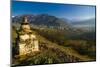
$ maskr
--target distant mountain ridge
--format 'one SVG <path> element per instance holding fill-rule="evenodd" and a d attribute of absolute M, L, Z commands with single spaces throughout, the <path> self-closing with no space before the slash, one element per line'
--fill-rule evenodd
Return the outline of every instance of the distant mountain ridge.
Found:
<path fill-rule="evenodd" d="M 84 25 L 82 24 L 86 25 L 91 24 L 95 24 L 95 22 L 96 18 L 92 18 L 90 19 L 89 19 L 81 21 L 74 22 L 71 24 L 74 24 L 77 25 L 75 24 Z"/>
<path fill-rule="evenodd" d="M 75 22 L 77 21 L 74 22 L 71 22 L 69 19 L 61 18 L 56 17 L 51 15 L 45 14 L 31 15 L 33 14 L 27 14 L 25 15 L 13 16 L 12 17 L 12 23 L 16 25 L 23 22 L 23 18 L 26 16 L 27 16 L 28 20 L 32 26 L 33 27 L 37 28 L 35 27 L 40 28 L 47 28 L 58 29 L 59 31 L 59 29 L 73 32 L 74 31 L 79 31 L 76 29 L 79 29 L 81 31 L 88 31 L 86 30 L 91 31 L 89 30 L 93 31 L 91 30 L 95 31 L 95 18 L 87 20 Z"/>
<path fill-rule="evenodd" d="M 72 22 L 71 24 L 76 28 L 82 28 L 88 30 L 94 30 L 95 32 L 96 22 L 96 18 L 91 18 L 93 19 L 90 19 L 82 21 Z"/>
<path fill-rule="evenodd" d="M 39 15 L 25 15 L 12 17 L 12 22 L 15 23 L 21 23 L 24 16 L 27 16 L 30 23 L 36 25 L 38 25 L 49 26 L 47 27 L 51 26 L 58 27 L 69 28 L 70 27 L 68 23 L 66 23 L 68 22 L 61 19 L 62 18 L 57 18 L 57 17 L 46 14 L 41 14 Z"/>

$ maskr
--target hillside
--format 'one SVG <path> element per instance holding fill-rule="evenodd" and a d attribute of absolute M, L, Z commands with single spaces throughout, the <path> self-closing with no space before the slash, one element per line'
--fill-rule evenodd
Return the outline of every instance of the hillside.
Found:
<path fill-rule="evenodd" d="M 89 31 L 83 30 L 80 28 L 75 28 L 68 23 L 70 21 L 66 21 L 66 20 L 45 14 L 41 14 L 41 15 L 24 15 L 12 17 L 12 49 L 12 54 L 13 60 L 12 62 L 13 66 L 18 65 L 33 65 L 48 64 L 65 63 L 81 62 L 88 61 L 95 61 L 96 59 L 96 35 L 95 31 Z M 16 46 L 16 38 L 18 35 L 18 31 L 20 27 L 20 22 L 21 24 L 23 20 L 24 19 L 22 18 L 26 16 L 27 16 L 29 23 L 30 21 L 31 29 L 33 32 L 37 37 L 39 41 L 39 47 L 40 51 L 38 52 L 33 53 L 26 56 L 22 56 L 22 57 L 14 55 L 17 49 Z"/>
<path fill-rule="evenodd" d="M 33 32 L 37 35 L 38 41 L 39 39 L 40 52 L 38 52 L 31 54 L 27 56 L 24 56 L 20 58 L 18 56 L 14 56 L 13 59 L 13 65 L 31 65 L 46 64 L 61 63 L 67 63 L 71 62 L 70 63 L 74 62 L 78 62 L 91 61 L 95 61 L 95 58 L 91 57 L 90 58 L 91 54 L 90 56 L 86 54 L 83 54 L 83 55 L 77 51 L 77 50 L 72 47 L 73 45 L 75 48 L 74 42 L 78 42 L 77 45 L 78 48 L 80 46 L 80 42 L 79 44 L 80 41 L 75 41 L 74 39 L 73 41 L 69 39 L 69 42 L 67 39 L 66 43 L 67 42 L 65 46 L 62 42 L 62 45 L 57 42 L 59 41 L 54 42 L 45 36 L 44 36 L 38 32 L 40 32 L 40 30 L 34 29 L 33 28 Z M 13 37 L 13 48 L 15 48 L 14 46 L 15 42 L 15 38 L 17 37 L 16 29 L 17 28 L 13 27 L 13 32 L 12 30 L 13 34 L 12 33 Z M 82 42 L 85 43 L 85 41 L 81 41 Z M 71 43 L 74 43 L 72 46 Z M 50 35 L 49 35 L 49 36 L 53 37 Z M 45 31 L 44 33 L 46 34 Z M 70 42 L 71 41 L 73 42 Z"/>

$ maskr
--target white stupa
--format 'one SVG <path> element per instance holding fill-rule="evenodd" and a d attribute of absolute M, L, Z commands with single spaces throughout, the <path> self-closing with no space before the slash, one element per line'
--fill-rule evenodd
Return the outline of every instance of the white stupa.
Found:
<path fill-rule="evenodd" d="M 35 51 L 39 51 L 39 46 L 38 41 L 35 34 L 33 34 L 32 29 L 31 31 L 30 27 L 27 17 L 26 18 L 25 16 L 24 21 L 25 22 L 21 23 L 21 27 L 19 28 L 21 28 L 19 34 L 19 55 L 24 55 L 32 53 Z"/>

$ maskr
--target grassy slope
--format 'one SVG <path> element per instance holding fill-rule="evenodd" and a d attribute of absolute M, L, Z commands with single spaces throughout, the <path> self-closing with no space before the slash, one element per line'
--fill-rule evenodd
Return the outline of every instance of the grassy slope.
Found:
<path fill-rule="evenodd" d="M 75 50 L 71 47 L 67 47 L 66 45 L 66 47 L 59 45 L 56 43 L 54 43 L 50 41 L 44 37 L 40 35 L 40 34 L 35 31 L 32 31 L 37 35 L 38 41 L 39 39 L 40 52 L 36 52 L 34 56 L 34 54 L 31 56 L 26 56 L 19 58 L 15 58 L 17 59 L 13 58 L 13 64 L 16 65 L 32 65 L 43 64 L 47 64 L 60 63 L 64 63 L 75 62 L 84 61 L 82 62 L 87 61 L 92 61 L 96 60 L 89 57 L 86 55 L 81 55 Z M 15 39 L 17 35 L 14 29 L 12 32 L 13 39 L 13 43 L 15 43 Z"/>
<path fill-rule="evenodd" d="M 48 46 L 50 49 L 50 47 L 54 48 L 58 48 L 58 49 L 63 51 L 67 54 L 73 56 L 74 56 L 80 59 L 80 61 L 85 61 L 94 60 L 86 56 L 83 56 L 77 53 L 78 52 L 72 49 L 73 48 L 61 46 L 55 43 L 53 43 L 49 41 L 41 36 L 39 36 L 41 42 L 45 41 L 45 42 L 49 43 L 44 45 Z"/>
<path fill-rule="evenodd" d="M 93 61 L 96 59 L 93 59 L 85 55 L 81 55 L 76 51 L 72 48 L 71 47 L 67 47 L 61 46 L 48 40 L 42 36 L 37 33 L 37 32 L 33 31 L 36 35 L 37 34 L 37 37 L 39 41 L 40 51 L 41 52 L 36 52 L 34 56 L 34 54 L 30 56 L 25 56 L 21 58 L 13 59 L 13 64 L 16 65 L 30 65 L 41 64 L 45 64 L 60 63 L 64 63 L 67 62 L 65 63 L 69 62 L 67 63 L 72 62 L 87 61 Z M 14 34 L 16 37 L 15 33 Z"/>

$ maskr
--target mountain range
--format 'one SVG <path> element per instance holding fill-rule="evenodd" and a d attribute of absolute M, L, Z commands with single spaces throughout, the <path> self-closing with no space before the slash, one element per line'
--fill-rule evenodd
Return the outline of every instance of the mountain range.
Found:
<path fill-rule="evenodd" d="M 82 28 L 88 30 L 94 30 L 95 32 L 95 26 L 96 28 L 95 24 L 96 26 L 96 18 L 92 18 L 92 19 L 85 20 L 74 22 L 70 23 L 76 28 Z"/>
<path fill-rule="evenodd" d="M 23 22 L 23 18 L 26 16 L 27 16 L 29 22 L 33 25 L 37 27 L 37 26 L 40 27 L 44 27 L 58 29 L 62 29 L 71 30 L 77 28 L 81 28 L 85 30 L 91 30 L 89 29 L 94 30 L 95 30 L 95 19 L 93 19 L 95 18 L 86 20 L 80 21 L 75 22 L 77 21 L 73 22 L 72 22 L 69 20 L 64 18 L 60 18 L 46 14 L 41 14 L 39 15 L 27 15 L 15 16 L 12 17 L 12 22 L 15 23 L 19 23 Z"/>

